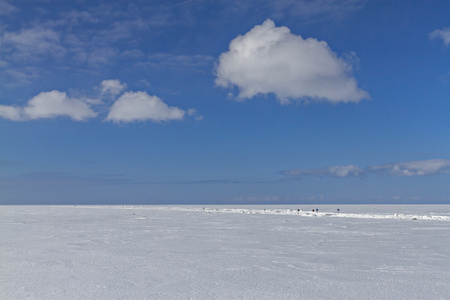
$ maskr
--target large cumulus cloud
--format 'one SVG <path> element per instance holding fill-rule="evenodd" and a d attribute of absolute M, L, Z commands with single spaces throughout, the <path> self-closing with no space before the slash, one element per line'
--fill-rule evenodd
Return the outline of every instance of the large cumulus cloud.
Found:
<path fill-rule="evenodd" d="M 230 89 L 235 86 L 239 89 L 238 99 L 251 98 L 259 94 L 275 94 L 281 103 L 288 103 L 292 99 L 301 99 L 324 100 L 335 103 L 340 102 L 356 102 L 369 97 L 367 92 L 359 88 L 356 80 L 351 74 L 351 66 L 332 51 L 326 42 L 311 38 L 304 39 L 300 36 L 291 33 L 288 27 L 276 27 L 272 20 L 267 20 L 261 25 L 256 26 L 243 36 L 239 36 L 230 42 L 229 51 L 221 53 L 216 69 L 216 85 Z"/>

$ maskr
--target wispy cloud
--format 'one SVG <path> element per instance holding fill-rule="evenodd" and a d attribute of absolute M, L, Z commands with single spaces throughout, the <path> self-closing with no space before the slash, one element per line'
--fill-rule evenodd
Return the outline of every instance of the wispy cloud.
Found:
<path fill-rule="evenodd" d="M 283 179 L 287 180 L 294 179 L 299 179 L 305 177 L 332 177 L 336 178 L 359 177 L 363 177 L 372 174 L 396 176 L 406 177 L 431 175 L 448 172 L 450 169 L 450 160 L 442 159 L 429 159 L 431 160 L 426 160 L 402 162 L 398 162 L 380 165 L 370 166 L 363 169 L 356 165 L 342 166 L 335 166 L 318 169 L 294 169 L 277 172 L 283 176 Z"/>
<path fill-rule="evenodd" d="M 100 48 L 96 48 L 94 49 L 89 53 L 85 56 L 86 62 L 87 62 L 89 66 L 97 66 L 97 67 L 102 65 L 109 64 L 113 58 L 117 55 L 118 51 L 114 49 L 107 47 L 102 47 Z"/>
<path fill-rule="evenodd" d="M 181 1 L 153 1 L 136 3 L 119 1 L 85 3 L 81 5 L 74 4 L 53 14 L 40 2 L 34 3 L 34 17 L 17 16 L 22 20 L 20 28 L 4 27 L 1 33 L 2 47 L 0 51 L 7 55 L 7 59 L 17 62 L 36 60 L 47 58 L 66 58 L 77 64 L 78 69 L 85 66 L 98 68 L 105 64 L 113 64 L 119 53 L 129 50 L 130 45 L 139 48 L 149 35 L 158 35 L 165 29 L 171 29 L 177 26 L 190 27 L 218 24 L 237 14 L 245 15 L 251 12 L 258 20 L 263 16 L 290 16 L 306 18 L 319 15 L 342 16 L 364 6 L 365 0 L 311 0 L 283 0 L 277 1 L 261 0 L 255 1 L 229 0 L 212 2 L 207 0 L 183 0 Z M 166 55 L 150 54 L 148 58 L 148 64 L 194 67 L 212 63 L 213 59 L 207 55 L 190 55 L 185 56 L 177 54 Z M 21 6 L 30 5 L 25 2 L 19 2 L 0 0 L 0 15 L 8 16 L 14 13 L 21 13 Z M 205 12 L 211 8 L 217 12 L 205 18 Z"/>
<path fill-rule="evenodd" d="M 351 66 L 333 52 L 325 42 L 312 38 L 304 39 L 300 36 L 292 34 L 287 27 L 276 27 L 273 21 L 267 20 L 261 25 L 256 26 L 243 36 L 238 36 L 230 43 L 229 51 L 221 54 L 216 70 L 216 85 L 227 88 L 238 87 L 239 91 L 238 99 L 251 98 L 259 94 L 275 94 L 281 103 L 286 104 L 292 99 L 301 99 L 324 100 L 335 103 L 342 102 L 357 102 L 369 97 L 367 92 L 358 88 L 356 80 L 350 74 Z"/>
<path fill-rule="evenodd" d="M 206 68 L 210 69 L 213 65 L 214 58 L 212 56 L 204 55 L 185 55 L 181 54 L 159 53 L 152 53 L 147 56 L 146 60 L 138 64 L 143 67 L 148 67 L 162 69 L 192 69 L 196 70 Z"/>
<path fill-rule="evenodd" d="M 355 165 L 351 165 L 347 166 L 336 166 L 328 167 L 321 169 L 295 169 L 278 172 L 283 175 L 284 175 L 285 179 L 290 179 L 304 177 L 312 176 L 319 177 L 334 177 L 338 178 L 351 177 L 358 177 L 363 176 L 365 172 L 359 167 Z"/>
<path fill-rule="evenodd" d="M 298 1 L 294 0 L 281 0 L 277 1 L 269 1 L 273 7 L 276 15 L 289 16 L 297 16 L 305 18 L 316 18 L 319 16 L 330 18 L 342 19 L 352 13 L 363 8 L 367 1 L 355 0 L 314 0 L 316 1 L 302 0 Z"/>
<path fill-rule="evenodd" d="M 176 5 L 159 5 L 142 3 L 138 6 L 131 3 L 111 1 L 111 3 L 96 4 L 75 6 L 80 9 L 64 10 L 52 15 L 45 9 L 36 10 L 35 18 L 23 18 L 22 27 L 18 29 L 6 27 L 0 32 L 0 39 L 2 46 L 0 50 L 0 54 L 6 62 L 14 62 L 18 64 L 35 63 L 41 60 L 58 58 L 65 58 L 77 63 L 77 68 L 88 67 L 99 67 L 106 64 L 115 64 L 113 58 L 122 52 L 128 50 L 128 41 L 135 45 L 145 42 L 145 34 L 152 34 L 151 29 L 163 26 L 168 26 L 168 22 L 161 20 L 166 15 L 168 20 L 178 20 L 173 16 Z M 15 6 L 4 0 L 0 0 L 0 15 L 7 15 L 20 10 Z M 69 62 L 65 60 L 60 64 L 65 66 Z M 53 61 L 53 65 L 58 65 L 58 61 Z"/>
<path fill-rule="evenodd" d="M 448 46 L 450 43 L 450 27 L 446 27 L 443 29 L 435 30 L 429 34 L 430 39 L 434 39 L 437 38 L 442 39 L 443 43 L 444 41 L 445 46 Z"/>
<path fill-rule="evenodd" d="M 185 15 L 197 16 L 208 5 L 212 3 L 217 7 L 217 11 L 222 20 L 235 20 L 237 15 L 256 20 L 260 20 L 268 17 L 277 20 L 282 19 L 295 18 L 295 22 L 308 22 L 308 23 L 327 20 L 340 20 L 349 16 L 359 10 L 363 8 L 368 1 L 366 0 L 280 0 L 276 1 L 270 0 L 256 0 L 252 1 L 242 0 L 225 0 L 212 2 L 207 0 L 193 1 L 187 0 L 180 3 L 179 7 L 186 11 Z"/>
<path fill-rule="evenodd" d="M 49 28 L 37 27 L 32 27 L 34 28 L 23 29 L 17 32 L 6 32 L 2 38 L 2 46 L 12 60 L 18 61 L 29 60 L 36 60 L 41 58 L 54 57 L 61 57 L 65 55 L 66 51 L 65 47 L 62 46 L 59 33 Z"/>
<path fill-rule="evenodd" d="M 42 75 L 48 73 L 44 70 L 41 70 L 37 68 L 30 66 L 26 66 L 21 68 L 5 68 L 0 76 L 2 77 L 2 81 L 0 84 L 11 87 L 15 86 L 26 85 L 30 84 L 34 80 L 39 79 Z"/>
<path fill-rule="evenodd" d="M 7 1 L 3 0 L 0 0 L 0 15 L 8 15 L 12 13 L 17 12 L 19 9 L 15 6 L 11 4 Z"/>

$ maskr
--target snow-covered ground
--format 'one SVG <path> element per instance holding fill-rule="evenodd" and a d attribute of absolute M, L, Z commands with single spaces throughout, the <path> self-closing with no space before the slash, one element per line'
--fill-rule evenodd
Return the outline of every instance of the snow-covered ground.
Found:
<path fill-rule="evenodd" d="M 0 206 L 0 299 L 283 299 L 450 299 L 450 206 L 309 206 L 265 206 L 204 206 L 163 207 L 159 206 Z M 311 212 L 318 207 L 319 212 Z"/>

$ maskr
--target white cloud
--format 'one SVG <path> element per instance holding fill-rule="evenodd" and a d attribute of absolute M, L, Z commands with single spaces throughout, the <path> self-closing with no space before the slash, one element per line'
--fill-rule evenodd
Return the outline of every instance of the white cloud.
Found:
<path fill-rule="evenodd" d="M 341 178 L 346 177 L 358 177 L 363 175 L 364 171 L 359 167 L 355 165 L 350 165 L 348 166 L 338 166 L 328 167 L 327 169 L 328 173 L 332 176 Z"/>
<path fill-rule="evenodd" d="M 67 97 L 66 93 L 54 90 L 49 92 L 42 92 L 28 101 L 27 106 L 23 107 L 8 106 L 2 105 L 0 107 L 0 117 L 14 121 L 20 121 L 55 118 L 65 116 L 77 121 L 83 121 L 89 118 L 95 117 L 97 114 L 81 99 L 76 99 Z"/>
<path fill-rule="evenodd" d="M 287 27 L 276 27 L 273 21 L 267 20 L 261 25 L 256 26 L 243 36 L 239 36 L 231 41 L 228 51 L 220 55 L 218 64 L 216 68 L 216 84 L 222 87 L 231 88 L 236 85 L 239 89 L 239 98 L 251 98 L 259 94 L 275 94 L 281 103 L 289 103 L 289 99 L 302 99 L 325 100 L 332 102 L 356 102 L 369 97 L 367 92 L 358 88 L 356 80 L 350 74 L 351 66 L 346 62 L 338 57 L 329 47 L 326 42 L 312 38 L 304 39 L 300 36 L 292 34 Z"/>
<path fill-rule="evenodd" d="M 77 121 L 82 121 L 96 116 L 97 114 L 81 99 L 70 98 L 65 94 L 67 93 L 54 90 L 49 92 L 43 92 L 34 97 L 29 101 L 27 106 L 23 110 L 25 116 L 30 119 L 53 118 L 61 116 L 66 116 Z"/>
<path fill-rule="evenodd" d="M 297 179 L 303 177 L 308 177 L 312 176 L 321 177 L 335 177 L 339 178 L 350 177 L 362 177 L 371 174 L 378 174 L 382 175 L 386 173 L 392 176 L 398 176 L 403 177 L 432 175 L 446 172 L 446 171 L 450 170 L 450 160 L 442 159 L 429 159 L 431 160 L 426 160 L 403 162 L 398 162 L 380 165 L 371 166 L 363 169 L 356 165 L 342 166 L 335 166 L 318 169 L 295 169 L 278 172 L 283 175 L 285 179 Z"/>
<path fill-rule="evenodd" d="M 181 120 L 188 116 L 198 121 L 202 120 L 203 116 L 199 114 L 196 110 L 191 108 L 187 110 L 169 106 L 156 96 L 152 96 L 144 92 L 125 92 L 117 100 L 117 96 L 121 94 L 127 85 L 117 80 L 103 80 L 100 86 L 100 98 L 93 99 L 85 97 L 81 95 L 76 98 L 68 97 L 66 93 L 55 90 L 48 92 L 43 92 L 29 100 L 27 104 L 22 107 L 16 106 L 0 105 L 0 118 L 7 119 L 13 121 L 23 121 L 54 118 L 59 117 L 68 117 L 76 121 L 83 121 L 98 115 L 90 106 L 93 106 L 101 110 L 105 108 L 105 96 L 110 97 L 114 102 L 110 108 L 105 120 L 117 123 L 123 122 L 150 121 L 156 122 L 177 120 Z"/>
<path fill-rule="evenodd" d="M 20 121 L 22 118 L 22 113 L 21 108 L 12 106 L 0 105 L 0 117 L 2 117 L 2 118 L 14 121 Z"/>
<path fill-rule="evenodd" d="M 390 175 L 397 176 L 419 176 L 430 175 L 440 173 L 450 168 L 450 160 L 442 159 L 433 159 L 429 160 L 414 161 L 404 162 L 400 162 L 370 167 L 368 171 L 381 172 L 389 172 Z"/>
<path fill-rule="evenodd" d="M 450 27 L 447 27 L 441 30 L 436 30 L 430 33 L 429 36 L 431 39 L 438 38 L 442 39 L 446 47 L 447 46 L 450 44 Z"/>
<path fill-rule="evenodd" d="M 177 107 L 170 107 L 159 98 L 156 96 L 152 96 L 144 92 L 125 92 L 112 106 L 106 120 L 117 123 L 122 122 L 130 122 L 151 120 L 155 122 L 175 120 L 181 120 L 187 112 Z"/>
<path fill-rule="evenodd" d="M 104 94 L 108 94 L 113 96 L 117 96 L 118 95 L 126 88 L 126 84 L 122 84 L 119 80 L 115 79 L 117 80 L 103 80 L 101 83 L 101 93 Z"/>

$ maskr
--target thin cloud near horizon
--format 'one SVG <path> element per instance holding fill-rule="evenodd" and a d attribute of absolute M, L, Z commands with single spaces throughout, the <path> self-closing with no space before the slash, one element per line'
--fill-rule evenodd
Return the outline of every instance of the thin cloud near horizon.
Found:
<path fill-rule="evenodd" d="M 447 173 L 450 169 L 450 160 L 446 159 L 431 159 L 427 160 L 422 160 L 402 162 L 397 162 L 379 165 L 370 166 L 365 168 L 362 168 L 356 165 L 338 166 L 333 166 L 315 169 L 293 169 L 277 172 L 283 176 L 283 179 L 287 180 L 292 179 L 299 179 L 305 177 L 332 177 L 336 178 L 363 177 L 373 174 L 381 176 L 395 176 L 402 177 L 421 176 L 432 175 L 442 173 Z"/>

